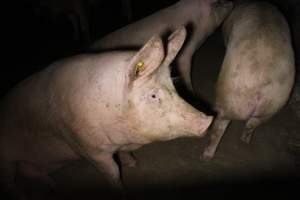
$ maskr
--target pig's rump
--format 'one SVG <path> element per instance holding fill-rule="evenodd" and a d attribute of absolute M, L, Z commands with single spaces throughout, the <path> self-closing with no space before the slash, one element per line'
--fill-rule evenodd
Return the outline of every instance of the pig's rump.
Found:
<path fill-rule="evenodd" d="M 21 175 L 29 177 L 34 176 L 35 172 L 38 172 L 45 175 L 52 171 L 56 170 L 61 167 L 69 161 L 79 159 L 79 157 L 64 141 L 60 140 L 56 137 L 42 137 L 31 133 L 27 133 L 17 134 L 18 132 L 11 132 L 1 137 L 0 145 L 1 157 L 1 161 L 7 163 L 17 164 L 18 170 Z"/>
<path fill-rule="evenodd" d="M 2 99 L 0 110 L 0 164 L 3 165 L 8 163 L 17 165 L 22 171 L 22 173 L 20 174 L 35 175 L 29 171 L 34 168 L 38 171 L 45 174 L 62 166 L 66 161 L 80 159 L 64 140 L 56 134 L 54 134 L 59 128 L 58 120 L 54 121 L 48 120 L 53 118 L 55 112 L 52 107 L 48 105 L 49 95 L 48 97 L 49 92 L 46 87 L 41 93 L 39 86 L 44 84 L 44 82 L 49 82 L 50 85 L 55 83 L 48 81 L 42 73 L 38 73 L 40 76 L 35 75 L 23 81 L 23 87 L 17 86 L 12 92 Z M 24 167 L 27 169 L 22 170 Z"/>
<path fill-rule="evenodd" d="M 241 140 L 246 143 L 250 143 L 252 135 L 257 127 L 278 112 L 288 100 L 294 80 L 294 54 L 291 45 L 290 34 L 288 24 L 277 8 L 267 3 L 259 2 L 246 2 L 236 6 L 224 23 L 223 28 L 223 34 L 227 49 L 217 83 L 215 109 L 218 115 L 212 128 L 210 144 L 205 150 L 203 154 L 203 159 L 211 159 L 214 155 L 218 145 L 223 135 L 231 120 L 237 120 L 246 121 Z"/>
<path fill-rule="evenodd" d="M 237 47 L 233 48 L 229 45 L 221 72 L 218 81 L 216 93 L 216 110 L 224 114 L 226 118 L 241 120 L 246 120 L 252 117 L 257 117 L 268 118 L 269 115 L 273 115 L 286 102 L 290 92 L 290 88 L 292 83 L 290 77 L 292 66 L 292 59 L 283 58 L 287 56 L 280 53 L 278 48 L 265 46 L 263 41 L 259 41 L 255 44 L 250 44 L 251 40 L 245 41 Z M 278 91 L 281 91 L 281 97 L 278 99 Z M 233 59 L 233 55 L 241 55 Z M 248 48 L 252 45 L 251 49 Z"/>

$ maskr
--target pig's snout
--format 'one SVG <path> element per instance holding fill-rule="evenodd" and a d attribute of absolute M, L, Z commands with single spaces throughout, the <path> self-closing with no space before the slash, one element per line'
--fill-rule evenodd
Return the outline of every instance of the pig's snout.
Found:
<path fill-rule="evenodd" d="M 206 116 L 205 114 L 201 114 L 202 116 L 197 120 L 197 124 L 198 126 L 196 131 L 197 135 L 197 136 L 202 137 L 206 136 L 207 130 L 211 124 L 213 120 L 213 117 L 211 116 Z"/>
<path fill-rule="evenodd" d="M 195 113 L 186 118 L 186 131 L 190 132 L 191 133 L 195 136 L 199 137 L 203 137 L 206 135 L 206 131 L 209 127 L 211 124 L 213 120 L 213 118 L 212 116 L 208 116 L 202 113 Z"/>

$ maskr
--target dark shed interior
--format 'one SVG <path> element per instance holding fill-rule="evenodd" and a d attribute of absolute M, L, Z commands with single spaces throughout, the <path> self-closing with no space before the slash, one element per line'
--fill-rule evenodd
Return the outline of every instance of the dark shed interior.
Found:
<path fill-rule="evenodd" d="M 198 198 L 227 199 L 232 198 L 240 199 L 280 197 L 286 199 L 296 198 L 292 194 L 299 196 L 300 176 L 300 70 L 299 66 L 300 58 L 300 2 L 296 0 L 267 0 L 279 8 L 287 19 L 291 30 L 296 62 L 296 81 L 291 98 L 286 106 L 270 120 L 257 129 L 251 143 L 247 145 L 240 141 L 240 135 L 244 122 L 233 122 L 226 132 L 215 158 L 211 161 L 202 161 L 199 157 L 208 141 L 208 137 L 200 138 L 185 138 L 164 142 L 158 142 L 144 146 L 133 152 L 138 161 L 138 166 L 134 168 L 122 167 L 122 178 L 127 189 L 126 199 L 183 199 Z M 1 30 L 5 33 L 4 40 L 5 63 L 1 65 L 0 82 L 0 95 L 2 96 L 24 78 L 44 68 L 55 60 L 85 52 L 92 42 L 113 31 L 170 5 L 174 4 L 177 0 L 143 1 L 133 0 L 129 1 L 113 0 L 109 1 L 99 0 L 62 0 L 58 1 L 50 0 L 16 0 L 12 1 L 3 1 L 4 19 L 4 26 Z M 58 182 L 55 190 L 50 190 L 31 180 L 19 180 L 21 186 L 30 191 L 31 199 L 119 199 L 119 197 L 109 190 L 107 183 L 91 164 L 85 161 L 77 161 L 50 175 Z M 185 91 L 180 83 L 176 84 L 177 90 L 184 99 L 196 107 L 208 113 L 212 112 L 211 106 L 214 98 L 214 86 L 225 52 L 221 30 L 219 29 L 212 34 L 193 56 L 193 66 L 202 66 L 193 69 L 192 74 L 193 84 L 197 85 L 196 96 L 191 95 Z M 68 15 L 72 3 L 79 1 L 88 23 L 88 31 L 77 30 Z M 57 6 L 54 10 L 51 6 Z"/>

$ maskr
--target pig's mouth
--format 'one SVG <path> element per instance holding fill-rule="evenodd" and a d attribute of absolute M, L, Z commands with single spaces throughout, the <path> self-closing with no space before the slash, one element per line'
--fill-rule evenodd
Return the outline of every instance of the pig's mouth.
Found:
<path fill-rule="evenodd" d="M 203 114 L 203 116 L 201 116 L 201 120 L 192 121 L 189 123 L 195 125 L 193 128 L 189 127 L 183 128 L 182 132 L 189 133 L 188 135 L 199 137 L 203 137 L 207 134 L 207 130 L 210 126 L 212 124 L 213 118 L 212 116 L 207 116 Z"/>

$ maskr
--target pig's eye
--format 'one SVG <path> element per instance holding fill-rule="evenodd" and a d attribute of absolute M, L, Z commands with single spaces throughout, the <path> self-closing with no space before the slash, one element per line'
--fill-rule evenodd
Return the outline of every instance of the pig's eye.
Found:
<path fill-rule="evenodd" d="M 148 97 L 150 102 L 155 103 L 156 104 L 161 102 L 160 95 L 156 92 L 154 93 L 150 93 Z"/>

